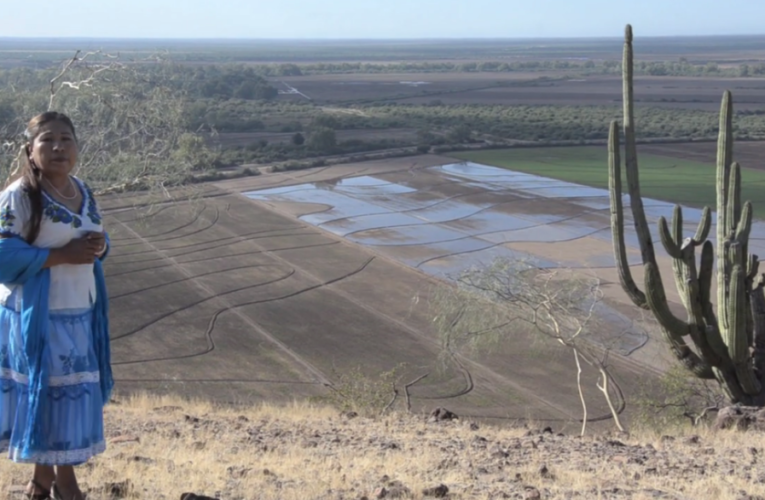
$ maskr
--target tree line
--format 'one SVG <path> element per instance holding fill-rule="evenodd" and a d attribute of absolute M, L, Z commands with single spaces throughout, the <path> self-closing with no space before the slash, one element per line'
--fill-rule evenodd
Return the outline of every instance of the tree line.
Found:
<path fill-rule="evenodd" d="M 620 106 L 484 105 L 449 105 L 435 99 L 427 105 L 385 100 L 347 105 L 357 113 L 331 113 L 311 101 L 278 100 L 278 91 L 256 67 L 235 64 L 194 66 L 159 60 L 149 63 L 116 63 L 101 59 L 79 58 L 61 76 L 61 67 L 35 70 L 26 68 L 0 70 L 0 134 L 6 146 L 2 153 L 3 169 L 8 171 L 25 124 L 30 117 L 51 106 L 68 113 L 85 129 L 81 135 L 89 137 L 90 145 L 84 156 L 120 167 L 92 169 L 92 175 L 107 183 L 142 183 L 152 169 L 177 180 L 186 179 L 191 172 L 244 163 L 268 163 L 330 155 L 357 153 L 415 145 L 424 153 L 432 148 L 484 142 L 535 141 L 541 144 L 606 140 L 609 121 L 619 116 Z M 641 125 L 638 139 L 707 139 L 717 133 L 717 114 L 705 111 L 641 106 L 636 112 Z M 734 133 L 740 139 L 765 137 L 765 114 L 753 112 L 739 112 Z M 235 132 L 290 133 L 290 140 L 269 141 L 260 137 L 242 145 L 222 147 L 215 139 L 216 134 Z M 343 140 L 339 132 L 351 129 L 380 129 L 374 140 Z M 412 129 L 418 133 L 386 140 L 384 129 Z M 301 68 L 282 64 L 285 73 L 294 74 Z"/>

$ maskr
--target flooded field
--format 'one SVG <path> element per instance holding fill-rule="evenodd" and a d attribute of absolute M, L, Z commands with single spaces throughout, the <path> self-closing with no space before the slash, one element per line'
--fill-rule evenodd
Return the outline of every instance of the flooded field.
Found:
<path fill-rule="evenodd" d="M 487 262 L 496 257 L 518 257 L 521 253 L 511 248 L 513 243 L 573 242 L 587 237 L 611 243 L 608 191 L 474 163 L 466 162 L 428 168 L 429 179 L 441 178 L 441 182 L 424 185 L 414 176 L 389 181 L 388 174 L 345 178 L 332 182 L 316 182 L 248 192 L 247 196 L 257 200 L 318 205 L 317 210 L 299 217 L 304 221 L 359 244 L 366 245 L 423 271 L 447 277 L 475 264 Z M 527 254 L 523 256 L 543 267 L 577 267 L 600 268 L 615 266 L 609 245 L 607 250 L 598 254 L 578 254 L 574 251 L 566 259 L 554 261 Z M 645 198 L 644 203 L 654 236 L 654 241 L 660 242 L 655 224 L 660 216 L 672 218 L 673 204 Z M 765 224 L 758 222 L 753 229 L 752 252 L 765 255 Z M 683 213 L 688 232 L 694 231 L 702 210 L 685 207 Z M 626 244 L 637 250 L 638 244 L 629 210 L 627 210 Z M 450 196 L 449 184 L 457 185 L 467 191 Z M 625 208 L 629 206 L 629 197 L 624 197 Z M 547 207 L 540 200 L 550 202 Z"/>
<path fill-rule="evenodd" d="M 412 267 L 441 278 L 450 279 L 471 266 L 490 263 L 495 258 L 522 258 L 544 268 L 562 267 L 608 271 L 614 267 L 611 240 L 609 195 L 605 190 L 469 162 L 463 162 L 430 167 L 404 174 L 395 172 L 365 175 L 245 192 L 250 198 L 274 204 L 298 204 L 305 209 L 299 219 L 358 244 L 366 246 Z M 643 199 L 656 244 L 660 246 L 656 223 L 661 215 L 671 220 L 674 205 L 660 200 Z M 632 265 L 640 265 L 638 244 L 629 208 L 629 197 L 625 196 L 626 240 Z M 750 251 L 765 256 L 765 224 L 758 222 L 753 229 Z M 647 333 L 629 325 L 632 333 L 624 339 L 621 350 L 629 352 L 645 342 Z M 683 214 L 687 233 L 694 233 L 701 214 L 700 210 L 686 207 Z M 630 321 L 610 307 L 601 312 L 612 320 L 627 326 Z"/>

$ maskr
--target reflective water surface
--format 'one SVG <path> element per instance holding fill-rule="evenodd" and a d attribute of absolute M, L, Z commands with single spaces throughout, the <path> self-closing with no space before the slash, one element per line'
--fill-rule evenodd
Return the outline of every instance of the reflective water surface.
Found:
<path fill-rule="evenodd" d="M 331 182 L 321 182 L 266 189 L 245 193 L 250 198 L 272 202 L 296 202 L 316 205 L 316 211 L 299 217 L 304 221 L 357 243 L 371 247 L 412 267 L 434 275 L 448 278 L 476 264 L 489 262 L 496 257 L 528 259 L 541 267 L 579 266 L 614 267 L 611 248 L 610 201 L 606 190 L 469 162 L 426 168 L 428 174 L 437 174 L 443 181 L 432 186 L 418 189 L 407 184 L 412 179 L 399 174 L 396 183 L 383 177 L 395 178 L 395 174 L 346 178 Z M 508 248 L 508 244 L 576 241 L 584 237 L 609 243 L 601 254 L 572 255 L 556 262 Z M 656 223 L 661 215 L 671 221 L 674 207 L 671 203 L 645 198 L 644 205 L 655 245 L 661 246 Z M 628 246 L 638 250 L 638 246 L 628 196 L 624 195 L 625 239 Z M 750 252 L 765 256 L 765 223 L 758 221 L 753 226 Z M 684 207 L 683 216 L 687 234 L 692 235 L 701 216 L 702 210 Z M 446 195 L 442 189 L 445 184 L 460 188 L 473 188 L 477 195 Z M 630 350 L 645 340 L 641 331 L 625 339 L 623 349 Z M 627 321 L 613 309 L 603 313 Z M 547 211 L 539 199 L 549 201 L 551 209 Z M 631 263 L 640 264 L 639 257 L 632 257 Z M 534 201 L 534 209 L 523 206 Z"/>

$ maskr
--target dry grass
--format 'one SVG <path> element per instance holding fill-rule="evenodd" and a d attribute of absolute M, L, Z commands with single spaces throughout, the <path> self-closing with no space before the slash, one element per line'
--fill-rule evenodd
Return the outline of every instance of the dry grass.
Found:
<path fill-rule="evenodd" d="M 582 438 L 558 435 L 536 429 L 497 427 L 456 420 L 432 423 L 423 415 L 393 414 L 379 419 L 349 418 L 332 409 L 299 403 L 284 407 L 218 408 L 204 402 L 144 396 L 119 401 L 106 409 L 108 451 L 79 469 L 79 477 L 92 498 L 108 498 L 101 490 L 109 483 L 131 482 L 126 497 L 147 499 L 178 498 L 184 491 L 230 499 L 371 499 L 385 486 L 388 499 L 403 491 L 401 498 L 423 498 L 423 489 L 446 484 L 451 498 L 524 498 L 530 487 L 538 489 L 542 498 L 667 498 L 733 500 L 765 495 L 764 435 L 728 431 L 716 433 L 706 429 L 691 429 L 666 437 L 650 431 L 623 437 L 594 436 Z M 0 486 L 3 492 L 26 483 L 31 469 L 5 460 L 0 463 Z"/>

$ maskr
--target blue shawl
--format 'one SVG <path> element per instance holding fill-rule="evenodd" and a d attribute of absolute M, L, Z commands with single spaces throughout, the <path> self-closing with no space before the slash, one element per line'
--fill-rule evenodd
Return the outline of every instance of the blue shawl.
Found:
<path fill-rule="evenodd" d="M 31 245 L 19 237 L 0 238 L 0 283 L 11 285 L 23 285 L 22 305 L 20 310 L 22 334 L 29 370 L 29 413 L 30 423 L 25 430 L 20 451 L 21 458 L 28 459 L 45 447 L 46 437 L 43 432 L 42 402 L 48 387 L 48 367 L 46 361 L 49 356 L 49 308 L 48 300 L 50 281 L 50 269 L 43 266 L 49 255 L 49 250 Z M 107 252 L 94 262 L 94 270 L 97 297 L 94 305 L 93 322 L 94 349 L 99 363 L 101 391 L 104 403 L 108 403 L 114 385 L 111 370 L 108 313 L 108 296 L 101 262 L 108 253 L 109 238 L 107 234 Z"/>

